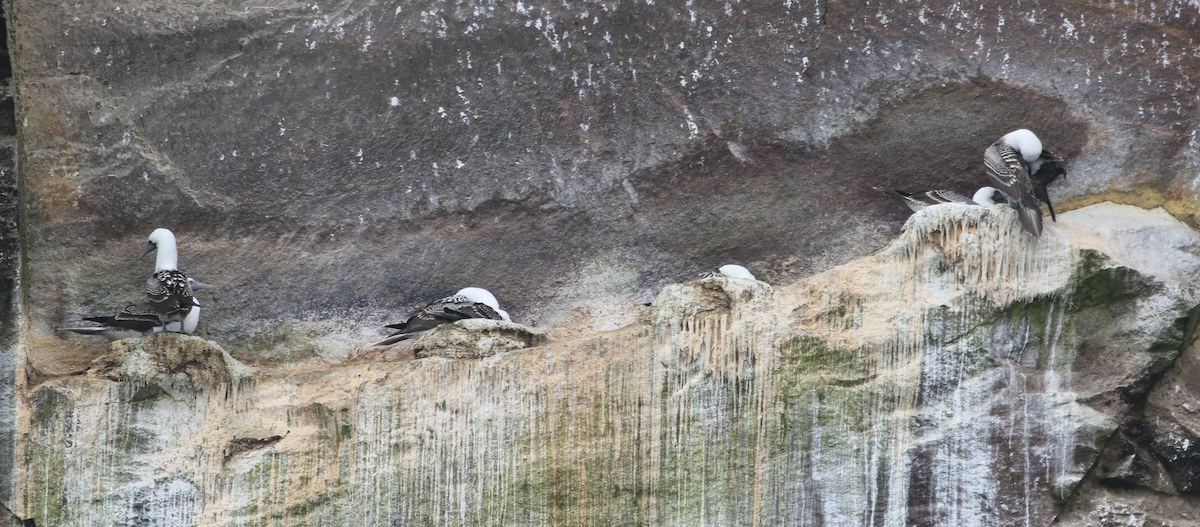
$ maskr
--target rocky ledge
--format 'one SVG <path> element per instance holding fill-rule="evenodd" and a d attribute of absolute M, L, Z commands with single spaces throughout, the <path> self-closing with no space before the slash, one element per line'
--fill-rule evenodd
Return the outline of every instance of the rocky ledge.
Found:
<path fill-rule="evenodd" d="M 414 346 L 420 359 L 310 370 L 247 369 L 204 340 L 165 334 L 119 343 L 85 375 L 52 379 L 31 390 L 29 412 L 21 428 L 18 514 L 44 525 L 375 525 L 396 524 L 579 525 L 620 521 L 632 524 L 895 525 L 1187 525 L 1200 507 L 1195 460 L 1200 449 L 1193 308 L 1199 303 L 1200 237 L 1162 211 L 1101 204 L 1062 214 L 1039 241 L 1023 233 L 1009 208 L 947 205 L 914 214 L 897 240 L 870 256 L 786 286 L 719 277 L 666 287 L 638 323 L 592 337 L 556 342 L 519 325 L 469 320 L 433 330 Z"/>

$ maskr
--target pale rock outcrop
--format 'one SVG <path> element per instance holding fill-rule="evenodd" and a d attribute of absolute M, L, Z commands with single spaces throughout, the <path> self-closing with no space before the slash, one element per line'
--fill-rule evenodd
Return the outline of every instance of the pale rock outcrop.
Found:
<path fill-rule="evenodd" d="M 1200 237 L 1162 211 L 1104 204 L 1062 214 L 1039 241 L 1025 235 L 1008 207 L 938 206 L 913 215 L 899 239 L 872 255 L 792 284 L 772 286 L 751 280 L 712 278 L 665 287 L 639 323 L 584 339 L 544 343 L 538 333 L 489 322 L 447 325 L 423 337 L 472 360 L 441 357 L 303 371 L 261 369 L 242 374 L 203 373 L 196 368 L 234 369 L 215 345 L 176 336 L 114 344 L 114 354 L 89 375 L 51 379 L 31 389 L 21 430 L 18 514 L 44 525 L 577 525 L 596 524 L 717 525 L 1049 525 L 1055 518 L 1131 518 L 1181 525 L 1196 502 L 1194 477 L 1170 468 L 1170 460 L 1195 456 L 1198 446 L 1179 440 L 1198 431 L 1190 414 L 1156 430 L 1138 453 L 1169 461 L 1155 474 L 1109 464 L 1115 437 L 1138 435 L 1132 424 L 1156 412 L 1183 413 L 1196 404 L 1187 385 L 1199 353 L 1187 322 L 1197 301 Z M 1097 472 L 1127 478 L 1135 491 L 1175 493 L 1152 513 L 1113 499 L 1089 503 L 1087 496 L 1126 491 L 1097 482 Z M 151 382 L 164 387 L 196 378 L 227 379 L 228 385 L 136 397 Z M 523 335 L 533 347 L 509 351 L 495 348 L 495 334 Z M 214 358 L 187 366 L 138 367 L 185 356 Z M 196 347 L 189 355 L 165 349 L 178 343 Z M 1162 375 L 1181 389 L 1152 385 Z"/>
<path fill-rule="evenodd" d="M 452 323 L 439 325 L 421 337 L 412 346 L 412 354 L 418 358 L 436 356 L 457 359 L 486 358 L 499 353 L 537 346 L 545 343 L 547 338 L 544 332 L 518 324 L 501 320 L 479 319 L 466 319 Z"/>

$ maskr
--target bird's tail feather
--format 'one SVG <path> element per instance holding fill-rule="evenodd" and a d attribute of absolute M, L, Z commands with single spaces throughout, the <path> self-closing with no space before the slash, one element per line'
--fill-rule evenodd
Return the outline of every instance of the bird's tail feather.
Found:
<path fill-rule="evenodd" d="M 896 190 L 888 190 L 881 187 L 871 187 L 875 190 L 904 205 L 914 212 L 924 208 L 925 204 L 910 198 L 911 194 Z"/>
<path fill-rule="evenodd" d="M 1047 189 L 1044 187 L 1035 185 L 1034 189 L 1034 193 L 1037 199 L 1047 204 L 1049 208 L 1049 210 L 1052 220 L 1056 222 L 1056 215 L 1049 197 Z"/>
<path fill-rule="evenodd" d="M 1035 237 L 1039 237 L 1043 229 L 1041 209 L 1036 204 L 1022 203 L 1017 208 L 1018 215 L 1023 228 Z"/>
<path fill-rule="evenodd" d="M 416 336 L 416 333 L 404 333 L 400 334 L 396 334 L 392 335 L 385 339 L 372 345 L 374 346 L 381 346 L 390 345 Z"/>
<path fill-rule="evenodd" d="M 89 335 L 99 334 L 110 328 L 99 326 L 96 327 L 86 327 L 64 328 L 60 328 L 61 330 L 66 331 L 73 332 L 78 334 Z"/>

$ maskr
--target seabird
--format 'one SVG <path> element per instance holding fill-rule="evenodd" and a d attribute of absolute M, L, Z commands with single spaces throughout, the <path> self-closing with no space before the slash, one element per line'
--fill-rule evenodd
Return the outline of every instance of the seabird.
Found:
<path fill-rule="evenodd" d="M 1065 175 L 1062 158 L 1044 151 L 1041 142 L 1033 132 L 1025 129 L 1019 129 L 1004 136 L 985 150 L 984 163 L 991 181 L 1008 199 L 1009 204 L 1017 210 L 1023 229 L 1038 238 L 1042 231 L 1042 213 L 1037 202 L 1038 198 L 1049 204 L 1049 198 L 1044 186 L 1060 175 Z M 1037 181 L 1033 178 L 1034 173 L 1039 175 Z M 1038 181 L 1046 181 L 1042 185 Z"/>
<path fill-rule="evenodd" d="M 150 306 L 156 314 L 162 326 L 175 322 L 183 322 L 195 305 L 193 293 L 186 275 L 178 269 L 176 239 L 169 229 L 159 228 L 154 230 L 150 236 L 146 247 L 139 257 L 140 258 L 153 251 L 157 250 L 155 273 L 147 281 L 146 291 Z"/>
<path fill-rule="evenodd" d="M 722 277 L 729 278 L 739 278 L 752 280 L 756 280 L 754 276 L 743 266 L 732 264 L 721 266 L 716 272 L 708 272 L 700 274 L 700 278 L 718 278 Z"/>
<path fill-rule="evenodd" d="M 201 309 L 198 301 L 193 296 L 193 307 L 182 323 L 176 322 L 165 325 L 161 325 L 157 314 L 149 304 L 140 304 L 128 306 L 115 316 L 101 317 L 85 317 L 81 320 L 99 323 L 100 326 L 65 328 L 63 330 L 86 335 L 102 334 L 117 339 L 141 336 L 149 332 L 162 332 L 166 331 L 193 334 L 197 326 Z M 211 288 L 212 286 L 188 278 L 189 284 L 193 290 Z"/>
<path fill-rule="evenodd" d="M 1008 203 L 1008 199 L 1004 199 L 1004 193 L 996 189 L 996 187 L 980 187 L 971 198 L 976 204 L 985 206 L 996 205 L 1003 203 Z"/>
<path fill-rule="evenodd" d="M 426 305 L 404 322 L 385 326 L 399 331 L 374 345 L 380 346 L 392 344 L 410 338 L 443 324 L 471 318 L 511 321 L 508 313 L 501 309 L 495 297 L 483 288 L 469 287 L 458 291 L 455 295 L 437 300 Z"/>
<path fill-rule="evenodd" d="M 951 190 L 932 190 L 921 192 L 911 193 L 899 190 L 887 190 L 880 187 L 872 187 L 877 191 L 881 192 L 906 206 L 915 212 L 922 210 L 930 206 L 949 203 L 992 205 L 1003 202 L 1003 196 L 995 187 L 982 187 L 970 198 Z"/>

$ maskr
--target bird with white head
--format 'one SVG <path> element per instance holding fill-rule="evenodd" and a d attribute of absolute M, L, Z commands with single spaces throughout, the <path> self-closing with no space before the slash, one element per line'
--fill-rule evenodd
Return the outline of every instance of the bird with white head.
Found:
<path fill-rule="evenodd" d="M 146 246 L 139 258 L 157 250 L 155 272 L 147 281 L 146 291 L 150 306 L 160 321 L 160 325 L 166 327 L 175 322 L 183 323 L 195 305 L 193 291 L 185 274 L 178 270 L 178 256 L 175 236 L 169 229 L 158 228 L 151 233 Z"/>
<path fill-rule="evenodd" d="M 501 309 L 494 295 L 482 288 L 470 287 L 459 290 L 455 295 L 431 302 L 421 308 L 404 322 L 385 326 L 387 328 L 399 330 L 376 344 L 376 346 L 388 345 L 417 336 L 440 325 L 470 318 L 481 318 L 495 320 L 511 321 L 508 313 Z"/>
<path fill-rule="evenodd" d="M 201 311 L 199 301 L 193 297 L 193 307 L 182 322 L 174 322 L 163 325 L 159 319 L 156 311 L 148 304 L 129 305 L 115 316 L 85 317 L 81 320 L 99 323 L 99 326 L 61 328 L 62 330 L 86 335 L 101 335 L 114 339 L 120 339 L 140 336 L 150 332 L 181 332 L 187 334 L 193 334 L 197 328 Z M 207 289 L 214 286 L 199 282 L 189 277 L 188 282 L 193 290 Z"/>
<path fill-rule="evenodd" d="M 1010 206 L 1016 209 L 1023 228 L 1035 237 L 1040 237 L 1042 230 L 1042 215 L 1038 200 L 1045 202 L 1050 208 L 1052 219 L 1057 220 L 1045 186 L 1061 175 L 1066 176 L 1062 158 L 1045 150 L 1040 139 L 1032 132 L 1026 129 L 1019 129 L 1005 135 L 985 150 L 984 161 L 989 178 L 1000 192 L 1005 195 Z"/>

